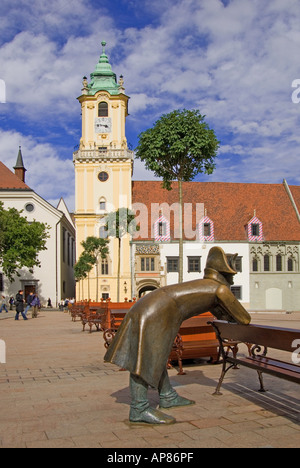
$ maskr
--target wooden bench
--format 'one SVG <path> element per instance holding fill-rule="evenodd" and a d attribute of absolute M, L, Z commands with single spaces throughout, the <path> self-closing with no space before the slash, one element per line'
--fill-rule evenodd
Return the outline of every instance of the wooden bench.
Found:
<path fill-rule="evenodd" d="M 260 385 L 260 392 L 266 392 L 263 380 L 263 374 L 265 373 L 296 383 L 300 383 L 300 368 L 297 364 L 293 363 L 292 357 L 295 350 L 295 340 L 300 340 L 300 330 L 257 325 L 241 325 L 217 320 L 210 323 L 215 330 L 220 345 L 220 349 L 223 360 L 223 366 L 221 376 L 214 395 L 221 395 L 220 390 L 226 373 L 232 368 L 236 366 L 244 366 L 256 370 L 258 374 Z M 225 349 L 231 340 L 238 342 L 248 343 L 252 343 L 250 350 L 250 355 L 245 357 L 230 355 Z M 288 352 L 287 359 L 284 361 L 267 356 L 268 352 L 268 348 Z"/>
<path fill-rule="evenodd" d="M 218 349 L 219 343 L 212 325 L 208 323 L 208 320 L 214 318 L 208 311 L 207 313 L 191 318 L 183 322 L 174 343 L 172 351 L 169 358 L 168 365 L 170 367 L 172 361 L 177 361 L 179 367 L 179 371 L 178 375 L 185 375 L 183 368 L 183 360 L 208 357 L 213 363 L 218 361 L 219 351 Z"/>
<path fill-rule="evenodd" d="M 111 324 L 110 328 L 105 329 L 103 333 L 104 343 L 105 348 L 109 349 L 108 348 L 113 340 L 122 322 L 126 315 L 127 311 L 125 310 L 120 310 L 114 309 L 111 313 Z"/>
<path fill-rule="evenodd" d="M 92 334 L 92 328 L 94 325 L 97 331 L 103 331 L 110 326 L 109 310 L 108 303 L 92 303 L 94 304 L 89 304 L 86 313 L 82 315 L 81 319 L 83 326 L 83 330 L 84 332 L 87 324 Z"/>
<path fill-rule="evenodd" d="M 208 320 L 214 317 L 209 313 L 207 313 L 187 320 L 182 324 L 179 332 L 175 340 L 172 351 L 169 357 L 168 363 L 168 367 L 172 367 L 171 362 L 176 361 L 178 362 L 179 370 L 179 375 L 185 375 L 183 368 L 183 360 L 188 359 L 195 359 L 203 357 L 208 357 L 213 362 L 217 361 L 219 353 L 218 348 L 219 343 L 214 330 L 212 326 L 208 324 Z M 112 324 L 111 329 L 106 329 L 103 334 L 104 342 L 104 346 L 108 348 L 115 336 L 127 312 L 123 310 L 111 310 Z"/>
<path fill-rule="evenodd" d="M 76 304 L 76 303 L 72 305 L 71 306 L 69 310 L 73 322 L 75 322 L 77 318 L 77 317 L 82 318 L 82 316 L 86 314 L 88 309 L 87 304 L 81 303 Z"/>

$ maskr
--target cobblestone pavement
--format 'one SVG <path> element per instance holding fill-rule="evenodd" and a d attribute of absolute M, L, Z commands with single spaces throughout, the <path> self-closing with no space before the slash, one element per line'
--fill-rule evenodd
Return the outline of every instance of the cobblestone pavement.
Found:
<path fill-rule="evenodd" d="M 83 332 L 80 322 L 73 322 L 67 313 L 56 311 L 42 311 L 38 319 L 16 322 L 12 319 L 0 320 L 0 338 L 6 342 L 6 364 L 0 364 L 0 447 L 53 448 L 57 447 L 158 448 L 245 447 L 300 447 L 300 417 L 299 386 L 266 375 L 265 380 L 269 392 L 263 395 L 257 392 L 258 385 L 256 371 L 244 368 L 228 373 L 223 388 L 223 396 L 212 396 L 220 374 L 220 366 L 207 364 L 204 360 L 185 367 L 186 376 L 178 376 L 175 368 L 170 371 L 171 379 L 179 394 L 196 401 L 196 406 L 166 410 L 177 419 L 177 424 L 166 427 L 128 424 L 129 402 L 128 373 L 103 362 L 104 350 L 102 334 L 98 332 Z M 261 323 L 300 329 L 300 314 L 283 315 L 275 314 L 254 314 L 252 323 Z M 150 391 L 152 405 L 158 404 L 156 392 Z"/>

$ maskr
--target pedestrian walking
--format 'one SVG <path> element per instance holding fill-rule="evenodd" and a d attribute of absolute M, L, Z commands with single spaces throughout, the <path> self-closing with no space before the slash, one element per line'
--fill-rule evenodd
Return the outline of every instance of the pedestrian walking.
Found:
<path fill-rule="evenodd" d="M 32 302 L 34 298 L 34 296 L 33 292 L 30 292 L 28 296 L 27 297 L 27 305 L 24 312 L 24 314 L 27 318 L 27 314 L 32 305 Z"/>
<path fill-rule="evenodd" d="M 7 304 L 7 299 L 6 297 L 2 295 L 2 298 L 0 311 L 1 314 L 3 310 L 7 311 L 5 312 L 8 313 Z"/>
<path fill-rule="evenodd" d="M 38 310 L 40 307 L 40 301 L 37 294 L 35 294 L 31 304 L 33 308 L 32 314 L 32 318 L 37 318 L 38 316 Z"/>
<path fill-rule="evenodd" d="M 16 306 L 16 313 L 15 320 L 19 320 L 19 314 L 21 313 L 22 316 L 24 320 L 28 320 L 24 313 L 24 292 L 23 290 L 19 290 L 18 295 L 17 293 L 15 302 Z"/>
<path fill-rule="evenodd" d="M 13 310 L 14 300 L 15 299 L 11 296 L 9 300 L 10 308 L 10 310 Z"/>

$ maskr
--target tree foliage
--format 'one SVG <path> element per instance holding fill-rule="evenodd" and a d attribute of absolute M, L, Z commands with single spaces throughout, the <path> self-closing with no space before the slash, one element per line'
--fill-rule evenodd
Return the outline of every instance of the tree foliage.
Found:
<path fill-rule="evenodd" d="M 179 282 L 183 282 L 183 202 L 182 183 L 194 180 L 196 176 L 200 173 L 212 174 L 215 168 L 215 160 L 219 146 L 219 143 L 213 130 L 209 127 L 198 110 L 175 110 L 172 112 L 164 115 L 155 123 L 153 127 L 143 132 L 139 136 L 139 143 L 136 149 L 136 157 L 145 163 L 146 168 L 154 172 L 156 176 L 163 178 L 163 187 L 168 190 L 172 190 L 172 181 L 178 181 L 179 193 L 179 205 L 180 209 L 179 224 L 180 237 L 179 242 Z"/>
<path fill-rule="evenodd" d="M 20 276 L 18 270 L 27 267 L 31 273 L 35 266 L 40 267 L 40 261 L 38 257 L 39 252 L 47 249 L 46 242 L 49 237 L 49 232 L 50 226 L 36 221 L 29 223 L 26 218 L 21 215 L 22 211 L 20 212 L 14 208 L 4 209 L 2 201 L 0 204 L 0 260 L 2 269 L 4 273 L 12 283 L 15 275 Z"/>
<path fill-rule="evenodd" d="M 215 164 L 214 160 L 217 155 L 219 143 L 215 135 L 214 130 L 210 129 L 205 121 L 205 116 L 202 116 L 198 110 L 187 110 L 175 110 L 169 114 L 165 114 L 155 123 L 153 127 L 143 132 L 139 136 L 139 143 L 136 149 L 136 157 L 142 160 L 145 164 L 146 168 L 152 171 L 159 177 L 163 177 L 163 184 L 166 189 L 171 190 L 171 181 L 191 181 L 200 173 L 211 174 L 215 168 Z"/>
<path fill-rule="evenodd" d="M 105 228 L 108 236 L 118 238 L 118 266 L 117 289 L 117 301 L 120 302 L 120 274 L 121 244 L 121 240 L 128 232 L 131 236 L 137 231 L 139 231 L 140 227 L 136 225 L 135 218 L 135 214 L 130 210 L 126 208 L 119 208 L 117 211 L 109 213 L 106 217 L 106 223 Z"/>
<path fill-rule="evenodd" d="M 98 268 L 100 259 L 105 259 L 109 253 L 109 249 L 108 246 L 109 240 L 107 239 L 98 238 L 93 236 L 89 236 L 86 240 L 81 242 L 81 244 L 84 249 L 75 265 L 74 270 L 75 279 L 78 281 L 85 279 L 94 266 L 96 266 L 96 299 L 98 302 Z"/>

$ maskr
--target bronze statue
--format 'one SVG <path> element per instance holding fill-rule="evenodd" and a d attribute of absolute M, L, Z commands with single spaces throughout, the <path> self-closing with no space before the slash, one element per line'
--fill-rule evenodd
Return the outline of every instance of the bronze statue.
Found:
<path fill-rule="evenodd" d="M 194 404 L 194 402 L 179 396 L 171 385 L 166 368 L 169 355 L 182 322 L 194 316 L 210 311 L 216 318 L 242 324 L 249 324 L 251 320 L 250 316 L 229 289 L 237 272 L 235 268 L 235 260 L 238 255 L 226 255 L 220 247 L 213 247 L 209 253 L 203 279 L 161 288 L 143 297 L 131 308 L 118 331 L 104 358 L 106 362 L 114 363 L 130 372 L 130 386 L 132 399 L 130 411 L 130 422 L 161 424 L 169 424 L 174 423 L 175 419 L 150 406 L 147 396 L 149 386 L 158 389 L 160 400 L 160 408 L 169 408 Z"/>

